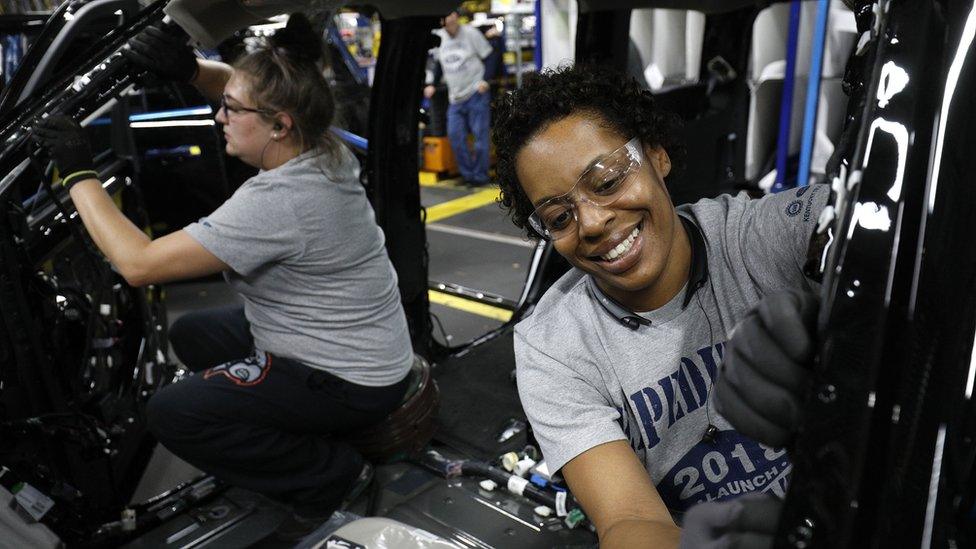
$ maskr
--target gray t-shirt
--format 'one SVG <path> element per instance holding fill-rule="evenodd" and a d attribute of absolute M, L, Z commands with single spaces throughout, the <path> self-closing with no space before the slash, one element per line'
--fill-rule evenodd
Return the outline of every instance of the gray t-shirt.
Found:
<path fill-rule="evenodd" d="M 383 235 L 360 182 L 358 163 L 348 150 L 342 147 L 338 165 L 330 168 L 325 155 L 315 151 L 307 152 L 272 170 L 262 172 L 248 180 L 217 211 L 184 228 L 193 238 L 233 269 L 224 276 L 242 296 L 256 348 L 321 369 L 353 383 L 370 386 L 386 386 L 401 380 L 408 371 L 412 360 L 411 342 L 397 287 L 397 277 L 386 252 Z"/>
<path fill-rule="evenodd" d="M 731 329 L 764 294 L 787 288 L 813 288 L 802 272 L 810 237 L 830 191 L 820 185 L 756 199 L 726 196 L 678 208 L 679 214 L 693 220 L 700 228 L 707 257 L 707 279 L 684 307 L 685 288 L 663 307 L 640 315 L 651 321 L 632 330 L 597 302 L 599 291 L 580 270 L 572 269 L 549 289 L 530 316 L 516 326 L 515 340 L 518 386 L 522 402 L 551 470 L 556 470 L 586 450 L 610 441 L 627 440 L 645 466 L 669 510 L 678 514 L 699 501 L 723 499 L 747 492 L 771 490 L 782 494 L 791 465 L 783 450 L 766 448 L 734 431 L 707 400 Z M 721 431 L 713 443 L 703 442 L 702 437 L 710 422 Z"/>
<path fill-rule="evenodd" d="M 433 32 L 442 38 L 440 46 L 433 51 L 434 58 L 440 62 L 447 86 L 450 103 L 457 103 L 463 101 L 471 96 L 476 92 L 478 82 L 484 78 L 484 65 L 482 61 L 493 51 L 491 47 L 480 31 L 465 25 L 459 27 L 457 35 L 452 37 L 443 29 L 438 29 Z"/>

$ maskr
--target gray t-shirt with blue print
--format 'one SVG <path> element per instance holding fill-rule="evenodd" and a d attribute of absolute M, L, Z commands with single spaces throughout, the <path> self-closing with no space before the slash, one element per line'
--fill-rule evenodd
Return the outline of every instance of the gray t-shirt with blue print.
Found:
<path fill-rule="evenodd" d="M 708 401 L 712 386 L 731 329 L 764 294 L 790 288 L 814 288 L 802 272 L 810 238 L 830 191 L 819 185 L 751 200 L 744 196 L 724 196 L 677 208 L 680 215 L 690 218 L 701 228 L 708 259 L 708 280 L 683 308 L 684 289 L 662 308 L 641 314 L 652 323 L 631 330 L 598 303 L 584 273 L 573 269 L 554 284 L 537 305 L 532 314 L 516 326 L 515 345 L 519 394 L 551 470 L 557 470 L 586 450 L 610 441 L 627 440 L 643 463 L 667 507 L 678 514 L 699 501 L 724 499 L 752 491 L 784 492 L 791 466 L 784 451 L 765 447 L 733 430 Z M 720 430 L 713 442 L 703 442 L 702 437 L 710 422 Z"/>

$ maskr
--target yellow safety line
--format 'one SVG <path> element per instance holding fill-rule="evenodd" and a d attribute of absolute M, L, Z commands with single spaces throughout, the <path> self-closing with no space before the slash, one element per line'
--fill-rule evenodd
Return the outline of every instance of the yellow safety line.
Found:
<path fill-rule="evenodd" d="M 436 180 L 436 174 L 433 175 L 435 179 L 431 179 L 426 177 L 419 177 L 419 183 L 421 187 L 439 188 L 458 189 L 464 189 L 465 187 L 459 178 Z"/>
<path fill-rule="evenodd" d="M 441 305 L 485 317 L 494 319 L 505 322 L 511 319 L 513 312 L 503 308 L 490 305 L 444 293 L 434 290 L 428 290 L 429 302 Z"/>
<path fill-rule="evenodd" d="M 468 211 L 472 210 L 497 201 L 500 195 L 500 190 L 496 188 L 491 188 L 478 191 L 469 195 L 432 206 L 427 209 L 427 215 L 426 222 L 431 223 Z"/>

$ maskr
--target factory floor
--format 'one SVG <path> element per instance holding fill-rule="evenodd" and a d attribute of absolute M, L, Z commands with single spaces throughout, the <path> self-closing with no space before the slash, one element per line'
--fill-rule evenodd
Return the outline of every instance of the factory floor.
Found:
<path fill-rule="evenodd" d="M 462 185 L 457 179 L 422 185 L 422 205 L 426 208 L 427 236 L 429 255 L 429 278 L 431 282 L 458 285 L 471 290 L 492 294 L 512 303 L 518 301 L 536 243 L 523 236 L 522 231 L 513 225 L 497 202 L 499 191 L 495 186 L 473 188 Z M 452 298 L 451 294 L 432 289 L 430 293 L 431 311 L 435 318 L 434 336 L 451 347 L 462 344 L 499 326 L 510 318 L 511 310 Z"/>

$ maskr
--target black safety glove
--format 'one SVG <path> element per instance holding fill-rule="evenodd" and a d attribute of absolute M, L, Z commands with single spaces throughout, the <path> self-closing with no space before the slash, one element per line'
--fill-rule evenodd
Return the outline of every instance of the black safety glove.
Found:
<path fill-rule="evenodd" d="M 67 188 L 77 182 L 90 177 L 97 177 L 97 173 L 93 168 L 93 157 L 88 139 L 80 125 L 67 116 L 59 114 L 51 116 L 38 122 L 31 132 L 33 140 L 40 146 L 48 150 L 58 169 L 62 184 Z"/>
<path fill-rule="evenodd" d="M 722 367 L 714 388 L 714 406 L 739 432 L 760 442 L 775 447 L 782 447 L 790 443 L 799 424 L 801 405 L 811 382 L 813 360 L 815 351 L 816 323 L 819 306 L 819 297 L 807 292 L 790 291 L 767 296 L 746 316 L 734 330 L 728 343 Z"/>
<path fill-rule="evenodd" d="M 128 47 L 122 49 L 122 54 L 138 67 L 148 70 L 160 78 L 173 81 L 187 83 L 192 81 L 196 77 L 198 70 L 197 59 L 187 42 L 187 35 L 177 28 L 164 30 L 150 25 L 128 41 Z"/>
<path fill-rule="evenodd" d="M 771 495 L 753 493 L 731 500 L 720 502 L 703 502 L 692 507 L 684 514 L 679 549 L 766 549 L 772 547 L 782 507 L 782 501 Z"/>

